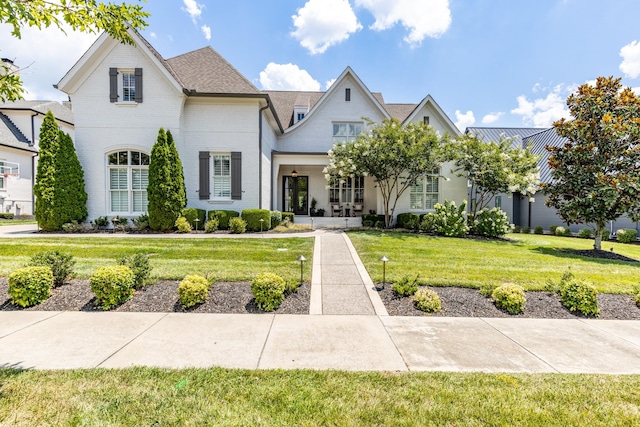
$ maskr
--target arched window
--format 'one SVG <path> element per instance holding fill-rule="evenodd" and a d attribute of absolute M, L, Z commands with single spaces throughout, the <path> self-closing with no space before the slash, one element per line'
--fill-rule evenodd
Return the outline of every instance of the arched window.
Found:
<path fill-rule="evenodd" d="M 146 212 L 148 203 L 147 197 L 148 175 L 149 155 L 139 151 L 124 150 L 110 153 L 107 157 L 108 167 L 108 176 L 109 208 L 110 212 L 120 214 L 134 213 L 138 214 Z"/>

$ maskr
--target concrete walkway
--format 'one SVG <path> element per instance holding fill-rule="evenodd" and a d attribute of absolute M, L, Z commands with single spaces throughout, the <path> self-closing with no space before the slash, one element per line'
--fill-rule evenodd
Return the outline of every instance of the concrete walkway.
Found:
<path fill-rule="evenodd" d="M 0 367 L 15 367 L 29 369 L 115 368 L 133 366 L 154 366 L 171 368 L 216 366 L 255 369 L 319 369 L 403 371 L 555 372 L 576 373 L 640 374 L 640 321 L 417 317 L 389 317 L 348 237 L 342 232 L 319 230 L 297 236 L 315 237 L 310 315 L 79 312 L 0 311 Z M 32 226 L 0 227 L 0 237 L 6 238 L 34 236 Z M 195 238 L 211 235 L 189 235 Z"/>

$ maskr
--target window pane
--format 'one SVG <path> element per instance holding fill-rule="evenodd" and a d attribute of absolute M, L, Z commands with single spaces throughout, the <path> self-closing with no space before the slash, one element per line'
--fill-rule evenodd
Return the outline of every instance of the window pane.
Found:
<path fill-rule="evenodd" d="M 146 190 L 142 191 L 133 191 L 133 212 L 146 212 L 148 204 L 147 195 L 147 191 Z"/>
<path fill-rule="evenodd" d="M 149 165 L 149 155 L 144 153 L 140 153 L 141 158 L 141 162 L 140 165 Z"/>
<path fill-rule="evenodd" d="M 109 170 L 110 176 L 110 190 L 128 190 L 127 177 L 127 168 L 112 168 Z"/>
<path fill-rule="evenodd" d="M 410 209 L 423 210 L 422 194 L 420 193 L 411 193 L 410 196 Z"/>
<path fill-rule="evenodd" d="M 216 176 L 223 177 L 230 176 L 230 156 L 223 156 L 217 155 L 219 156 L 214 156 L 214 168 L 213 175 Z"/>
<path fill-rule="evenodd" d="M 111 212 L 128 212 L 128 191 L 111 191 Z"/>
<path fill-rule="evenodd" d="M 132 190 L 146 190 L 148 185 L 148 169 L 143 169 L 134 168 L 132 171 Z"/>
<path fill-rule="evenodd" d="M 134 101 L 135 97 L 135 78 L 134 74 L 130 73 L 123 73 L 122 87 L 123 93 L 123 101 Z"/>
<path fill-rule="evenodd" d="M 128 151 L 122 151 L 117 153 L 118 158 L 117 163 L 119 165 L 128 165 Z"/>
<path fill-rule="evenodd" d="M 438 202 L 438 198 L 437 194 L 431 194 L 425 196 L 425 209 L 434 209 L 435 204 Z"/>
<path fill-rule="evenodd" d="M 111 165 L 117 165 L 118 163 L 118 153 L 110 153 L 108 157 L 108 164 Z"/>
<path fill-rule="evenodd" d="M 134 151 L 132 151 L 131 154 L 131 165 L 140 165 L 140 152 Z"/>
<path fill-rule="evenodd" d="M 436 177 L 430 177 L 426 178 L 426 192 L 429 193 L 437 193 L 438 191 L 438 178 Z"/>
<path fill-rule="evenodd" d="M 231 179 L 228 177 L 214 177 L 213 182 L 213 197 L 218 198 L 231 198 Z"/>

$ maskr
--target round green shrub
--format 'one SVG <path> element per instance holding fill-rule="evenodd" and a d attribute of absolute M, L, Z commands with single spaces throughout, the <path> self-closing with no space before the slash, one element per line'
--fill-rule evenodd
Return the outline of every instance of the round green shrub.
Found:
<path fill-rule="evenodd" d="M 536 226 L 534 229 L 534 234 L 540 235 L 544 234 L 544 230 L 542 226 Z"/>
<path fill-rule="evenodd" d="M 418 276 L 412 279 L 405 275 L 403 278 L 393 284 L 392 289 L 396 295 L 404 297 L 414 295 L 418 289 Z"/>
<path fill-rule="evenodd" d="M 518 225 L 514 225 L 512 229 L 512 233 L 516 234 L 520 234 L 522 230 L 522 227 Z"/>
<path fill-rule="evenodd" d="M 241 216 L 239 212 L 230 210 L 215 210 L 207 212 L 207 219 L 209 220 L 216 219 L 218 222 L 219 229 L 224 230 L 229 230 L 229 220 L 232 218 Z"/>
<path fill-rule="evenodd" d="M 56 251 L 43 251 L 32 256 L 27 266 L 49 266 L 54 278 L 53 286 L 56 287 L 63 285 L 65 281 L 73 276 L 73 268 L 75 264 L 72 253 L 63 253 Z"/>
<path fill-rule="evenodd" d="M 182 216 L 186 218 L 193 229 L 197 228 L 202 230 L 205 222 L 206 215 L 206 211 L 202 209 L 194 208 L 184 208 L 182 211 Z"/>
<path fill-rule="evenodd" d="M 521 233 L 524 234 L 530 234 L 531 232 L 531 231 L 530 227 L 525 227 L 527 226 L 523 227 L 522 226 Z"/>
<path fill-rule="evenodd" d="M 600 311 L 597 299 L 597 292 L 595 288 L 589 284 L 578 280 L 570 276 L 567 280 L 563 281 L 563 285 L 560 289 L 560 295 L 562 304 L 571 311 L 577 311 L 587 316 L 598 316 Z"/>
<path fill-rule="evenodd" d="M 506 213 L 499 208 L 486 209 L 486 208 L 477 213 L 475 221 L 475 232 L 480 235 L 490 237 L 497 237 L 505 235 L 509 232 L 510 226 Z"/>
<path fill-rule="evenodd" d="M 192 230 L 191 224 L 189 222 L 185 217 L 181 216 L 176 220 L 174 224 L 176 228 L 178 233 L 190 233 Z"/>
<path fill-rule="evenodd" d="M 90 278 L 91 291 L 95 294 L 97 302 L 105 311 L 128 300 L 134 295 L 134 274 L 129 267 L 121 265 L 115 266 L 107 266 L 98 268 Z"/>
<path fill-rule="evenodd" d="M 289 222 L 289 223 L 293 224 L 295 220 L 295 214 L 292 212 L 281 212 L 283 221 L 288 220 Z"/>
<path fill-rule="evenodd" d="M 401 213 L 397 215 L 396 222 L 396 226 L 399 228 L 403 228 L 409 230 L 415 230 L 420 222 L 420 217 L 418 214 L 411 212 L 404 212 L 406 213 Z"/>
<path fill-rule="evenodd" d="M 638 233 L 637 230 L 633 229 L 620 229 L 616 231 L 617 240 L 618 242 L 623 243 L 631 243 L 636 241 Z"/>
<path fill-rule="evenodd" d="M 556 235 L 556 230 L 558 227 L 557 225 L 553 225 L 549 227 L 549 231 L 551 235 Z"/>
<path fill-rule="evenodd" d="M 588 239 L 592 238 L 592 230 L 588 228 L 584 228 L 579 230 L 578 235 L 579 238 Z"/>
<path fill-rule="evenodd" d="M 54 283 L 54 277 L 50 267 L 46 266 L 31 266 L 15 270 L 10 274 L 8 282 L 8 293 L 13 304 L 23 307 L 29 307 L 40 303 L 46 300 L 51 294 L 51 290 Z"/>
<path fill-rule="evenodd" d="M 207 221 L 205 225 L 205 232 L 208 233 L 212 233 L 218 230 L 219 224 L 218 220 L 216 218 L 212 218 Z"/>
<path fill-rule="evenodd" d="M 241 217 L 246 223 L 246 229 L 253 232 L 266 231 L 271 229 L 271 211 L 264 209 L 246 209 L 241 212 Z"/>
<path fill-rule="evenodd" d="M 422 217 L 422 220 L 420 224 L 420 231 L 424 232 L 425 233 L 434 233 L 435 231 L 435 222 L 436 218 L 435 215 L 431 215 L 427 214 Z"/>
<path fill-rule="evenodd" d="M 146 283 L 150 275 L 151 267 L 148 255 L 140 253 L 136 253 L 128 256 L 123 257 L 117 260 L 118 265 L 124 265 L 130 268 L 134 275 L 134 289 L 141 289 Z"/>
<path fill-rule="evenodd" d="M 413 296 L 413 300 L 416 307 L 422 311 L 431 313 L 432 312 L 436 312 L 441 310 L 441 302 L 439 297 L 435 291 L 426 288 L 422 288 L 417 290 Z"/>
<path fill-rule="evenodd" d="M 234 234 L 241 234 L 245 233 L 247 228 L 247 224 L 246 221 L 238 217 L 234 217 L 229 220 L 229 228 L 231 233 Z"/>
<path fill-rule="evenodd" d="M 189 308 L 207 301 L 210 287 L 206 278 L 199 275 L 187 275 L 180 283 L 178 287 L 179 301 L 185 308 Z"/>
<path fill-rule="evenodd" d="M 567 230 L 568 229 L 562 226 L 557 226 L 555 229 L 555 235 L 558 236 L 566 236 Z"/>
<path fill-rule="evenodd" d="M 251 289 L 256 301 L 258 308 L 265 311 L 272 311 L 278 308 L 284 299 L 284 294 L 286 287 L 286 283 L 284 279 L 279 276 L 272 273 L 261 273 L 252 280 Z"/>
<path fill-rule="evenodd" d="M 512 314 L 519 314 L 523 312 L 526 300 L 524 289 L 523 287 L 515 284 L 503 284 L 493 290 L 492 297 L 497 307 L 506 311 Z"/>
<path fill-rule="evenodd" d="M 282 223 L 282 212 L 275 210 L 276 211 L 271 211 L 271 228 L 274 228 L 278 226 Z"/>

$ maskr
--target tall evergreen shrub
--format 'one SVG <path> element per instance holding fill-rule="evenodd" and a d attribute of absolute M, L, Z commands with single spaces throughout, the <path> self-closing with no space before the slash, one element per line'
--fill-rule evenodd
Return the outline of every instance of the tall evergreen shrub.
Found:
<path fill-rule="evenodd" d="M 168 231 L 172 230 L 177 219 L 186 205 L 186 194 L 182 164 L 170 132 L 160 128 L 156 142 L 152 148 L 149 167 L 148 202 L 149 225 L 152 230 Z"/>

